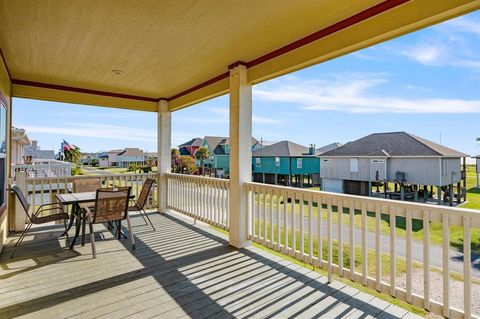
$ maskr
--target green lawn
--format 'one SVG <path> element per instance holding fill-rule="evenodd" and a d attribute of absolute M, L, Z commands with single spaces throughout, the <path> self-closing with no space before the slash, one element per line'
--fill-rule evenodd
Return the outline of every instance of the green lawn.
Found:
<path fill-rule="evenodd" d="M 475 170 L 475 166 L 469 165 L 467 168 L 467 198 L 468 202 L 458 207 L 464 208 L 480 209 L 480 191 L 475 188 L 476 183 Z M 463 227 L 459 226 L 450 226 L 450 245 L 461 251 L 463 250 Z M 430 222 L 430 242 L 439 245 L 443 244 L 443 230 L 442 223 Z M 412 236 L 414 240 L 422 241 L 424 236 L 423 221 L 421 220 L 413 219 L 412 224 Z M 471 235 L 472 239 L 472 252 L 480 254 L 480 229 L 472 229 Z M 396 230 L 397 236 L 405 238 L 406 234 L 406 222 L 405 218 L 396 216 Z M 390 216 L 382 213 L 381 218 L 381 232 L 385 234 L 390 234 Z M 375 212 L 367 212 L 367 230 L 375 232 Z M 361 212 L 356 209 L 354 219 L 354 224 L 356 228 L 361 228 Z M 343 225 L 350 225 L 349 212 L 348 208 L 344 208 L 343 221 Z M 337 224 L 338 220 L 338 215 L 336 207 L 333 207 L 332 222 Z M 326 205 L 321 212 L 322 220 L 327 221 L 327 216 Z M 316 218 L 320 215 L 317 207 L 313 207 L 312 217 Z M 299 215 L 300 209 L 299 201 L 295 206 L 295 212 Z M 303 208 L 305 218 L 307 218 L 308 206 L 305 204 Z M 288 211 L 291 212 L 291 205 L 288 205 Z M 276 208 L 276 200 L 274 197 L 274 208 Z M 263 203 L 263 198 L 261 195 L 260 199 Z M 269 207 L 269 202 L 267 199 L 267 207 Z M 312 190 L 318 190 L 318 188 L 312 188 Z"/>

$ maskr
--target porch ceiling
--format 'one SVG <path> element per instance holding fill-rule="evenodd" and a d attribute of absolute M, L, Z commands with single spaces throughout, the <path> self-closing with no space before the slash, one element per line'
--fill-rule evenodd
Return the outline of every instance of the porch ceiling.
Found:
<path fill-rule="evenodd" d="M 156 111 L 158 98 L 167 98 L 173 110 L 226 92 L 228 88 L 228 66 L 239 61 L 245 61 L 250 70 L 249 77 L 254 84 L 358 49 L 479 8 L 480 1 L 456 0 L 369 0 L 345 1 L 325 0 L 227 1 L 195 0 L 173 1 L 141 0 L 96 1 L 92 0 L 76 1 L 47 0 L 43 1 L 9 0 L 0 2 L 0 45 L 12 79 L 14 96 Z"/>

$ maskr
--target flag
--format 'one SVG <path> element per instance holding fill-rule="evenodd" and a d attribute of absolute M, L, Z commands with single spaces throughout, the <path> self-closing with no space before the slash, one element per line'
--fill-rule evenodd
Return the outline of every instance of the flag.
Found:
<path fill-rule="evenodd" d="M 65 151 L 69 151 L 74 149 L 75 148 L 74 146 L 69 144 L 67 141 L 63 140 L 62 145 L 63 150 Z"/>

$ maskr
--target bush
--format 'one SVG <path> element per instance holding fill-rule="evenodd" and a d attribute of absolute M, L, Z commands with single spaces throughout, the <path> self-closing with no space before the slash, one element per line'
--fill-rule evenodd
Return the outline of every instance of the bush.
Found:
<path fill-rule="evenodd" d="M 83 174 L 81 168 L 77 166 L 73 166 L 71 169 L 71 173 L 73 176 L 77 175 L 81 175 Z"/>
<path fill-rule="evenodd" d="M 139 168 L 140 167 L 136 164 L 133 163 L 129 165 L 128 170 L 130 172 L 136 172 Z"/>

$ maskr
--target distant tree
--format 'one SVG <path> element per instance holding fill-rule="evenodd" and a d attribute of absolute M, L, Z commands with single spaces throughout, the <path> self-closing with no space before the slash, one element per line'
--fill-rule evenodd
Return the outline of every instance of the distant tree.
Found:
<path fill-rule="evenodd" d="M 171 162 L 172 172 L 177 173 L 178 173 L 178 162 L 180 155 L 179 149 L 173 148 L 171 150 Z"/>
<path fill-rule="evenodd" d="M 70 162 L 75 164 L 79 162 L 81 158 L 82 155 L 79 147 L 75 145 L 72 145 L 74 146 L 67 150 L 64 150 L 64 157 L 65 161 Z"/>
<path fill-rule="evenodd" d="M 91 158 L 90 163 L 91 166 L 95 167 L 99 165 L 99 162 L 97 158 Z"/>
<path fill-rule="evenodd" d="M 204 175 L 204 161 L 210 158 L 210 154 L 208 148 L 206 147 L 201 147 L 196 151 L 195 156 L 198 161 L 199 159 L 202 169 L 202 175 Z"/>
<path fill-rule="evenodd" d="M 186 155 L 182 156 L 180 156 L 178 161 L 180 170 L 183 174 L 193 174 L 197 169 L 194 159 L 190 156 Z"/>

